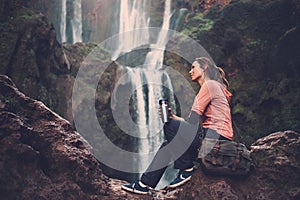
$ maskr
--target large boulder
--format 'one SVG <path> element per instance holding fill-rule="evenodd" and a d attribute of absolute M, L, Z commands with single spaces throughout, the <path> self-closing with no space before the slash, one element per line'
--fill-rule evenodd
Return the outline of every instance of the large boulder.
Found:
<path fill-rule="evenodd" d="M 200 170 L 192 177 L 191 181 L 182 188 L 178 195 L 179 199 L 232 199 L 300 199 L 300 185 L 299 181 L 300 175 L 300 154 L 299 150 L 300 144 L 300 134 L 293 131 L 283 131 L 274 133 L 259 139 L 251 145 L 251 155 L 255 163 L 255 167 L 247 178 L 232 178 L 219 176 L 210 176 L 206 175 Z"/>
<path fill-rule="evenodd" d="M 82 137 L 74 130 L 69 122 L 53 112 L 41 102 L 32 99 L 26 96 L 16 89 L 15 85 L 7 77 L 2 75 L 0 78 L 0 147 L 1 156 L 0 163 L 0 188 L 1 197 L 5 199 L 92 199 L 108 195 L 108 178 L 103 175 L 98 162 L 93 156 L 88 145 Z"/>

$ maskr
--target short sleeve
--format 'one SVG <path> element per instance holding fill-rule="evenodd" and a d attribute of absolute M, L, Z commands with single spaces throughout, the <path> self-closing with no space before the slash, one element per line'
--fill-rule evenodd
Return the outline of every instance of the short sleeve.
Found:
<path fill-rule="evenodd" d="M 201 87 L 199 92 L 195 98 L 194 101 L 192 108 L 192 112 L 193 111 L 202 116 L 207 106 L 210 102 L 211 100 L 211 96 L 208 87 L 206 83 L 204 83 Z"/>

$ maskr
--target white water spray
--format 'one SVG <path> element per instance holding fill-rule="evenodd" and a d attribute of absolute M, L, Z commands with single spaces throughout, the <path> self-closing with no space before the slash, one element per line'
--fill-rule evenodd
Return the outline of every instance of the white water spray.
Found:
<path fill-rule="evenodd" d="M 71 22 L 71 26 L 72 32 L 73 43 L 80 42 L 82 42 L 82 4 L 81 0 L 74 0 L 72 3 L 72 7 L 73 13 L 69 16 L 72 16 Z M 67 27 L 67 18 L 69 15 L 68 11 L 68 7 L 67 0 L 62 0 L 61 3 L 60 31 L 61 38 L 61 42 L 64 43 L 64 42 L 68 42 L 68 37 L 67 32 L 68 34 Z"/>
<path fill-rule="evenodd" d="M 61 17 L 60 30 L 61 40 L 62 44 L 64 41 L 65 43 L 67 39 L 66 34 L 66 25 L 67 9 L 67 0 L 62 0 L 61 4 L 62 3 Z"/>
<path fill-rule="evenodd" d="M 168 95 L 170 103 L 174 105 L 173 89 L 172 86 L 171 81 L 167 73 L 163 69 L 164 50 L 169 39 L 169 30 L 171 14 L 171 0 L 166 0 L 165 4 L 165 8 L 163 22 L 161 29 L 158 36 L 157 41 L 154 45 L 151 45 L 151 51 L 148 53 L 144 65 L 148 67 L 144 71 L 146 79 L 147 77 L 148 89 L 149 108 L 148 113 L 149 120 L 148 128 L 149 132 L 147 132 L 149 140 L 141 140 L 140 147 L 148 150 L 148 152 L 140 151 L 142 153 L 147 153 L 150 155 L 145 157 L 140 164 L 142 168 L 146 169 L 148 165 L 149 165 L 153 158 L 149 153 L 154 151 L 156 152 L 162 143 L 164 139 L 163 134 L 163 125 L 160 118 L 158 111 L 159 106 L 158 102 L 161 98 L 165 98 L 163 89 L 163 86 L 169 89 L 169 93 Z M 162 179 L 157 187 L 163 186 L 168 183 L 162 177 Z"/>
<path fill-rule="evenodd" d="M 114 38 L 111 43 L 112 47 L 108 48 L 113 52 L 113 60 L 118 59 L 119 56 L 145 44 L 150 46 L 150 50 L 147 54 L 144 63 L 142 67 L 136 66 L 122 66 L 131 81 L 133 106 L 135 106 L 135 111 L 134 120 L 137 125 L 139 136 L 138 151 L 141 156 L 137 162 L 133 164 L 138 166 L 139 171 L 146 171 L 146 170 L 164 139 L 163 134 L 163 123 L 162 123 L 158 112 L 159 100 L 162 98 L 168 97 L 171 104 L 175 106 L 171 81 L 168 75 L 163 68 L 164 51 L 169 39 L 170 20 L 172 15 L 171 8 L 171 0 L 166 0 L 162 26 L 158 34 L 154 35 L 151 35 L 156 40 L 154 44 L 150 44 L 150 31 L 149 25 L 150 19 L 146 7 L 147 0 L 120 0 L 119 32 Z M 125 33 L 133 30 L 133 34 L 127 34 Z M 114 41 L 118 41 L 116 48 Z M 167 88 L 168 90 L 168 94 L 164 94 Z"/>
<path fill-rule="evenodd" d="M 82 4 L 81 0 L 74 0 L 73 3 L 73 10 L 74 8 L 73 18 L 71 20 L 72 29 L 73 43 L 80 42 L 82 42 Z"/>
<path fill-rule="evenodd" d="M 124 67 L 127 73 L 130 77 L 132 87 L 133 99 L 136 110 L 136 123 L 138 127 L 139 136 L 138 151 L 141 155 L 139 161 L 135 163 L 140 171 L 146 171 L 146 170 L 164 139 L 163 134 L 163 123 L 162 123 L 158 112 L 159 100 L 166 97 L 164 93 L 166 87 L 169 91 L 168 95 L 170 102 L 174 105 L 173 89 L 168 75 L 163 69 L 164 50 L 169 39 L 169 31 L 171 14 L 171 0 L 166 0 L 163 21 L 161 29 L 157 35 L 156 41 L 154 44 L 150 44 L 149 37 L 149 29 L 143 29 L 143 34 L 136 30 L 143 28 L 148 27 L 150 19 L 145 9 L 145 1 L 139 0 L 132 1 L 126 0 L 122 0 L 120 6 L 119 39 L 119 45 L 114 54 L 114 58 L 116 58 L 123 53 L 128 52 L 144 44 L 149 44 L 151 50 L 147 53 L 143 67 Z M 133 36 L 132 34 L 122 34 L 135 29 Z"/>
<path fill-rule="evenodd" d="M 149 44 L 149 32 L 140 30 L 150 27 L 149 26 L 150 19 L 146 11 L 147 5 L 147 0 L 120 0 L 120 12 L 118 38 L 118 45 L 116 50 L 114 50 L 113 60 L 118 57 L 121 53 L 128 52 L 134 48 L 139 46 L 143 44 Z M 133 30 L 135 30 L 133 35 L 123 34 Z"/>

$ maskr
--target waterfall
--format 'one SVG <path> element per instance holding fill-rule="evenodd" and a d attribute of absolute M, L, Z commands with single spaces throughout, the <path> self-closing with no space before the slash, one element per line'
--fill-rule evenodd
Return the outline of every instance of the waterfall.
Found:
<path fill-rule="evenodd" d="M 81 0 L 74 0 L 73 3 L 73 10 L 74 8 L 73 14 L 73 18 L 71 20 L 72 29 L 73 43 L 80 42 L 82 42 L 82 4 Z"/>
<path fill-rule="evenodd" d="M 117 4 L 111 4 L 113 15 L 117 20 L 112 19 L 105 24 L 106 30 L 114 30 L 107 39 L 90 53 L 81 66 L 76 77 L 73 91 L 74 95 L 73 102 L 80 102 L 72 105 L 74 116 L 74 122 L 79 131 L 86 133 L 87 137 L 91 139 L 90 143 L 97 145 L 94 150 L 100 162 L 104 164 L 114 176 L 126 176 L 125 178 L 136 178 L 137 174 L 146 171 L 154 156 L 164 139 L 163 130 L 163 124 L 158 113 L 159 99 L 168 97 L 174 113 L 176 109 L 171 81 L 167 72 L 170 68 L 163 66 L 164 54 L 171 35 L 175 31 L 169 30 L 172 19 L 171 0 L 165 0 L 164 12 L 161 27 L 150 27 L 150 15 L 146 6 L 151 0 L 116 0 Z M 103 107 L 97 104 L 111 100 L 111 110 L 103 109 L 105 113 L 104 117 L 100 119 L 95 109 Z M 111 98 L 107 99 L 106 89 L 113 89 Z M 104 128 L 108 135 L 105 135 L 99 121 L 107 123 Z M 101 77 L 103 79 L 105 90 L 99 87 Z M 113 67 L 113 75 L 110 70 L 103 74 L 108 67 Z M 112 76 L 115 78 L 110 85 L 106 85 Z M 171 180 L 162 178 L 160 182 L 167 183 Z M 160 15 L 153 20 L 154 24 L 158 23 Z M 115 136 L 118 130 L 121 136 Z M 159 8 L 152 13 L 160 12 Z M 114 28 L 106 27 L 110 24 Z M 79 110 L 76 105 L 81 105 Z M 161 5 L 157 3 L 155 8 Z M 90 121 L 81 120 L 86 118 Z M 125 144 L 124 138 L 128 139 Z M 114 61 L 110 60 L 112 55 Z M 83 112 L 86 116 L 81 116 Z M 164 185 L 160 184 L 158 188 Z"/>
<path fill-rule="evenodd" d="M 137 164 L 139 169 L 146 170 L 154 156 L 153 152 L 157 151 L 163 141 L 163 124 L 161 121 L 158 111 L 158 100 L 164 97 L 168 97 L 172 105 L 175 105 L 172 91 L 173 91 L 170 79 L 168 75 L 163 69 L 164 50 L 169 38 L 170 19 L 172 15 L 171 8 L 171 0 L 166 0 L 164 9 L 163 21 L 160 32 L 156 36 L 156 40 L 154 44 L 150 44 L 149 32 L 144 29 L 141 35 L 138 30 L 149 27 L 150 18 L 149 18 L 145 8 L 146 0 L 121 0 L 120 3 L 119 30 L 118 39 L 118 46 L 113 53 L 114 60 L 124 53 L 129 52 L 135 48 L 144 44 L 149 44 L 150 46 L 150 50 L 147 54 L 144 63 L 142 67 L 134 66 L 124 66 L 124 69 L 130 78 L 132 86 L 133 99 L 136 112 L 136 123 L 138 126 L 139 137 L 138 150 L 141 156 Z M 133 34 L 123 34 L 133 30 L 137 30 Z M 168 87 L 168 94 L 165 92 Z"/>
<path fill-rule="evenodd" d="M 162 128 L 162 123 L 160 122 L 160 118 L 158 114 L 158 103 L 159 99 L 163 98 L 163 92 L 162 81 L 164 73 L 162 69 L 164 53 L 165 46 L 168 40 L 168 33 L 169 23 L 171 15 L 171 0 L 166 0 L 165 4 L 165 8 L 163 22 L 160 33 L 159 33 L 156 44 L 152 45 L 151 51 L 147 54 L 146 59 L 144 64 L 147 68 L 144 71 L 148 86 L 148 101 L 149 106 L 148 113 L 149 128 L 148 126 L 149 134 L 148 132 L 149 137 L 155 134 L 159 133 Z M 157 148 L 162 141 L 162 136 L 160 136 L 159 141 L 155 142 L 156 144 Z M 153 142 L 151 145 L 151 141 L 148 141 L 148 146 L 153 148 Z M 172 88 L 171 84 L 166 86 L 171 89 Z M 168 80 L 170 78 L 165 74 Z"/>
<path fill-rule="evenodd" d="M 72 42 L 74 43 L 78 42 L 82 42 L 82 4 L 81 0 L 73 0 L 71 5 L 73 13 L 68 13 L 68 8 L 69 4 L 67 4 L 67 0 L 62 0 L 61 3 L 61 12 L 60 23 L 60 27 L 61 43 L 71 41 L 68 36 L 68 20 L 67 22 L 68 17 L 71 17 L 71 22 L 70 20 L 72 32 Z"/>
<path fill-rule="evenodd" d="M 146 11 L 147 5 L 147 0 L 120 0 L 120 10 L 119 25 L 119 29 L 118 33 L 119 33 L 117 40 L 117 46 L 114 52 L 113 59 L 117 58 L 121 53 L 128 52 L 134 48 L 139 46 L 142 44 L 148 44 L 149 40 L 149 34 L 145 34 L 144 30 L 142 35 L 140 31 L 139 33 L 138 29 L 150 27 L 149 26 L 150 19 Z M 125 33 L 132 30 L 136 30 L 138 31 L 134 31 L 134 35 L 130 35 Z"/>
<path fill-rule="evenodd" d="M 171 105 L 175 105 L 172 86 L 171 81 L 167 73 L 163 69 L 164 50 L 169 39 L 169 34 L 170 20 L 172 15 L 171 10 L 171 0 L 166 0 L 162 27 L 158 35 L 157 42 L 153 45 L 151 45 L 151 51 L 147 54 L 146 59 L 144 65 L 149 67 L 144 70 L 145 76 L 147 78 L 148 88 L 149 109 L 148 112 L 149 121 L 148 128 L 149 132 L 147 133 L 149 139 L 145 141 L 141 140 L 140 148 L 142 146 L 147 146 L 149 152 L 153 151 L 157 151 L 164 139 L 162 130 L 163 126 L 161 122 L 160 117 L 158 113 L 158 102 L 160 98 L 168 97 Z M 159 188 L 164 186 L 168 184 L 168 180 L 163 176 L 157 187 Z M 141 163 L 142 167 L 147 167 L 153 158 L 149 155 L 146 161 Z M 169 88 L 169 94 L 164 94 L 164 87 Z M 173 113 L 175 110 L 173 107 Z"/>
<path fill-rule="evenodd" d="M 66 17 L 67 13 L 67 0 L 62 0 L 62 4 L 61 9 L 62 7 L 61 14 L 61 19 L 60 28 L 61 42 L 65 42 L 67 41 L 66 32 L 66 19 L 67 15 Z"/>
<path fill-rule="evenodd" d="M 132 82 L 133 93 L 137 92 L 136 93 L 134 100 L 136 103 L 136 110 L 138 111 L 138 115 L 141 116 L 146 116 L 146 104 L 144 96 L 143 85 L 143 76 L 144 78 L 143 70 L 139 68 L 134 69 L 129 67 L 126 68 L 126 69 L 133 81 Z M 146 130 L 147 126 L 146 117 L 138 117 L 137 120 L 137 124 L 139 125 L 140 129 L 139 131 L 142 132 Z"/>

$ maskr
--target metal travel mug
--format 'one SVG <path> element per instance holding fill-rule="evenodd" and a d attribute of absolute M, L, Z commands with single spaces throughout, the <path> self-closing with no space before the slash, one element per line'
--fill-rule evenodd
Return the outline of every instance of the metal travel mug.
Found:
<path fill-rule="evenodd" d="M 163 123 L 165 123 L 169 122 L 170 113 L 169 112 L 169 104 L 168 99 L 164 98 L 166 99 L 163 99 L 159 100 L 159 102 L 161 113 L 161 118 Z"/>

